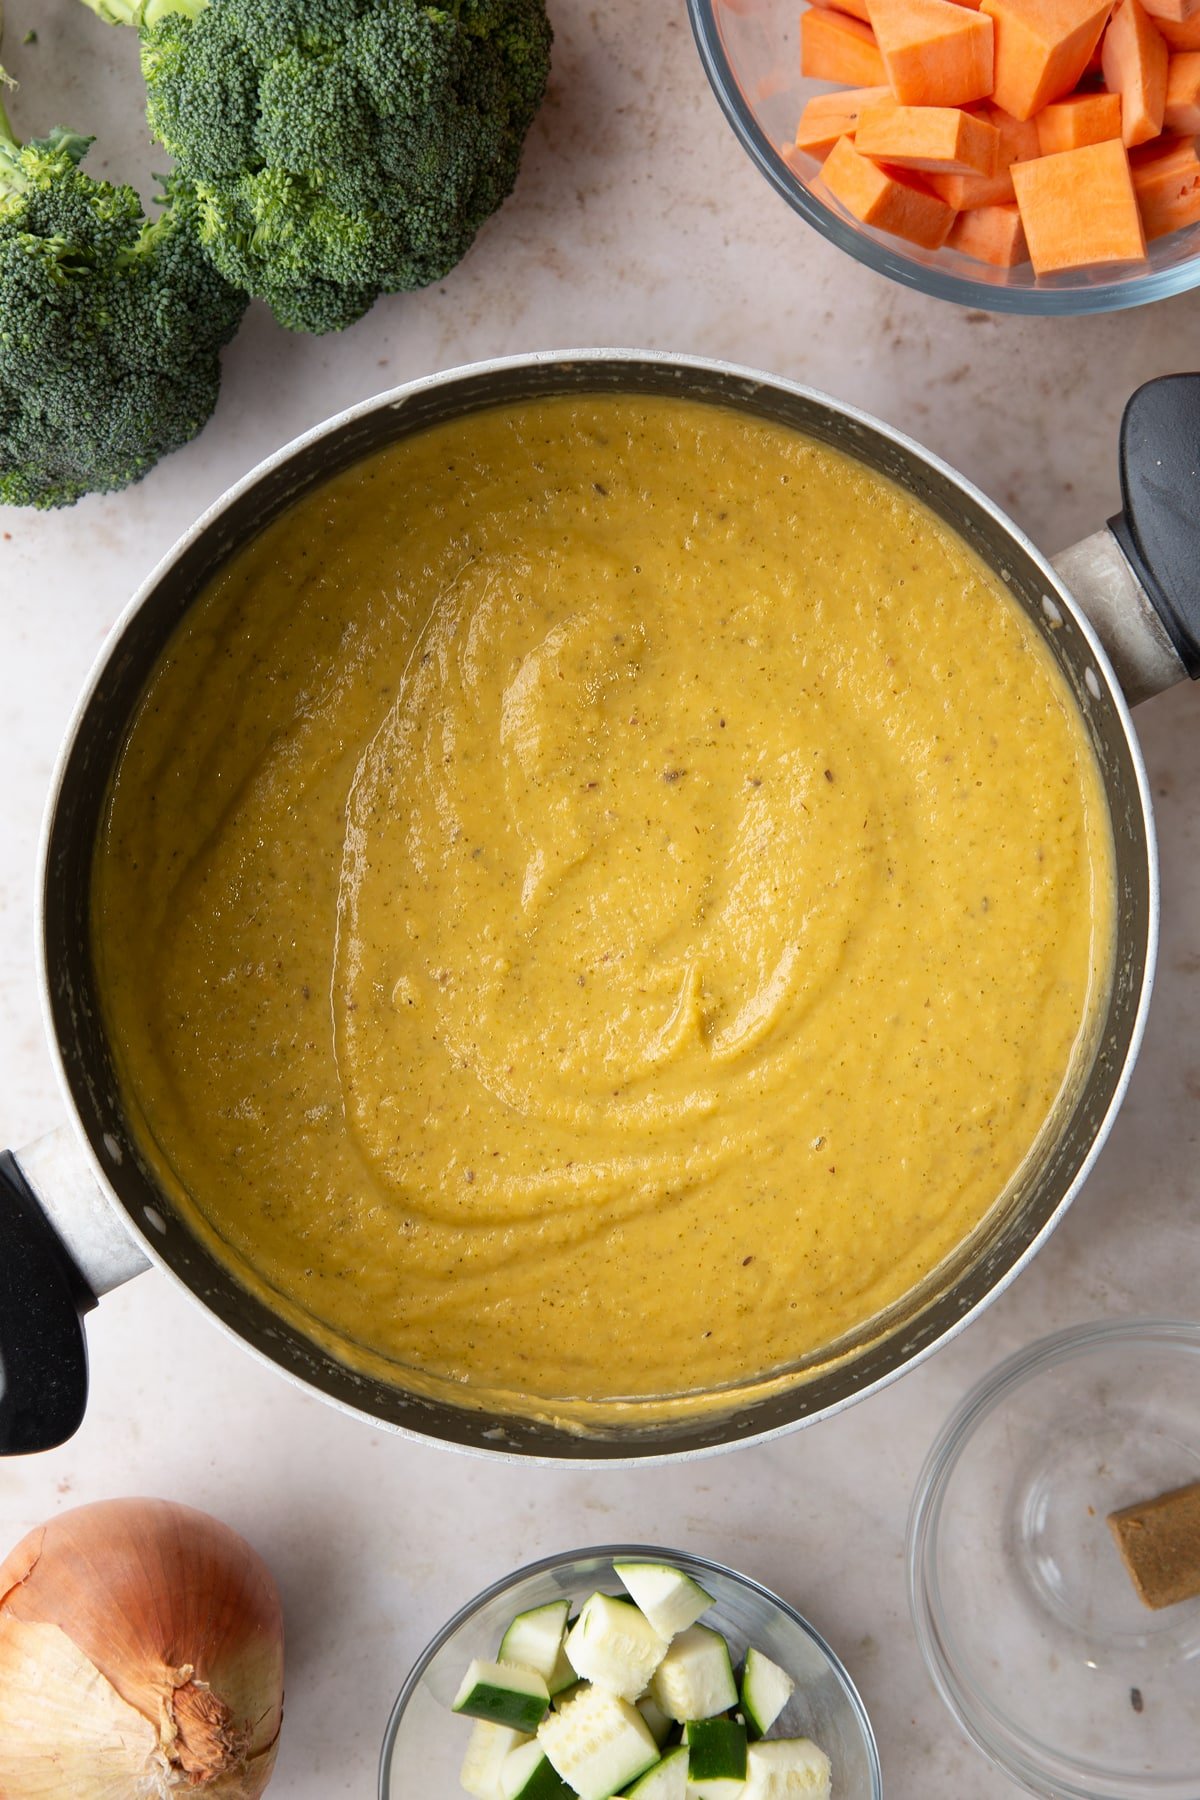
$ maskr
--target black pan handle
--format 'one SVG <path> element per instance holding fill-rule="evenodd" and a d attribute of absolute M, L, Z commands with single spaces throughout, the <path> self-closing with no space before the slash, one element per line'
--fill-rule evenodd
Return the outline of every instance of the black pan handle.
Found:
<path fill-rule="evenodd" d="M 0 1153 L 0 1456 L 54 1449 L 73 1435 L 82 1420 L 87 1400 L 88 1370 L 83 1315 L 96 1305 L 96 1298 L 52 1229 L 11 1153 Z"/>
<path fill-rule="evenodd" d="M 1129 400 L 1122 420 L 1119 448 L 1123 511 L 1108 523 L 1159 617 L 1188 675 L 1200 678 L 1200 372 L 1162 377 L 1140 387 Z"/>

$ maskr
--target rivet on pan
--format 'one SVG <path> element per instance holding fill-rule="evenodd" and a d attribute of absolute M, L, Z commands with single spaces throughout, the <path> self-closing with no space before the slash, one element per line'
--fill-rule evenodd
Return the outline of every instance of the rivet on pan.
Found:
<path fill-rule="evenodd" d="M 1059 628 L 1062 624 L 1062 613 L 1056 602 L 1048 595 L 1043 594 L 1042 599 L 1042 608 L 1045 616 L 1052 628 Z"/>
<path fill-rule="evenodd" d="M 149 1225 L 161 1235 L 166 1235 L 167 1228 L 164 1220 L 157 1210 L 151 1206 L 145 1206 L 142 1213 Z"/>
<path fill-rule="evenodd" d="M 123 1150 L 118 1140 L 111 1133 L 104 1133 L 102 1139 L 103 1145 L 106 1153 L 111 1160 L 119 1166 L 123 1161 Z"/>
<path fill-rule="evenodd" d="M 1092 697 L 1098 700 L 1101 696 L 1101 688 L 1099 680 L 1094 669 L 1089 666 L 1085 672 L 1084 679 L 1085 686 Z"/>

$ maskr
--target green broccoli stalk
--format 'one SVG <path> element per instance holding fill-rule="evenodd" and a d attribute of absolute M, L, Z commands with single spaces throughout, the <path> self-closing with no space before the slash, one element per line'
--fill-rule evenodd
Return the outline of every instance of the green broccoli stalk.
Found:
<path fill-rule="evenodd" d="M 46 138 L 20 145 L 0 104 L 0 503 L 46 508 L 71 504 L 89 492 L 115 491 L 141 478 L 160 457 L 189 441 L 204 426 L 216 402 L 220 380 L 219 351 L 237 330 L 247 299 L 215 270 L 197 245 L 195 195 L 168 181 L 165 212 L 150 224 L 133 189 L 90 178 L 78 167 L 93 140 L 56 126 Z"/>
<path fill-rule="evenodd" d="M 232 282 L 266 301 L 284 327 L 313 333 L 341 329 L 363 314 L 380 294 L 416 289 L 445 277 L 514 186 L 524 139 L 546 89 L 551 38 L 544 0 L 136 0 L 83 0 L 100 18 L 138 28 L 150 127 L 198 198 L 200 237 L 217 268 Z"/>

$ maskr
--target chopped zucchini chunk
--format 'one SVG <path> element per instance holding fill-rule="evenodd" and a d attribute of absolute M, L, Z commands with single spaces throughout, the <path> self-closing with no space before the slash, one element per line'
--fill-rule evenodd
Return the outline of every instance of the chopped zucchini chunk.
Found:
<path fill-rule="evenodd" d="M 565 1600 L 551 1602 L 516 1615 L 505 1632 L 499 1647 L 498 1659 L 501 1663 L 518 1665 L 540 1674 L 547 1683 L 550 1693 L 556 1691 L 550 1682 L 559 1663 L 569 1610 L 569 1601 Z"/>
<path fill-rule="evenodd" d="M 460 1773 L 460 1786 L 476 1800 L 496 1800 L 500 1792 L 500 1773 L 507 1756 L 517 1747 L 533 1742 L 531 1738 L 509 1727 L 496 1724 L 484 1719 L 477 1719 L 473 1725 Z"/>
<path fill-rule="evenodd" d="M 666 1715 L 650 1693 L 646 1693 L 637 1699 L 636 1706 L 660 1748 L 664 1745 L 674 1729 L 676 1723 Z"/>
<path fill-rule="evenodd" d="M 572 1791 L 563 1781 L 545 1754 L 543 1747 L 535 1739 L 511 1751 L 501 1767 L 499 1787 L 504 1800 L 572 1800 Z"/>
<path fill-rule="evenodd" d="M 714 1603 L 712 1597 L 688 1575 L 670 1565 L 646 1562 L 614 1562 L 614 1571 L 637 1605 L 657 1631 L 668 1639 L 693 1624 Z"/>
<path fill-rule="evenodd" d="M 738 1721 L 720 1717 L 688 1722 L 687 1727 L 689 1792 L 697 1800 L 734 1800 L 740 1795 L 747 1773 L 747 1737 L 745 1725 Z"/>
<path fill-rule="evenodd" d="M 607 1800 L 658 1761 L 658 1747 L 640 1715 L 631 1704 L 597 1686 L 584 1685 L 559 1712 L 551 1713 L 538 1728 L 538 1741 L 560 1777 L 584 1800 Z"/>
<path fill-rule="evenodd" d="M 580 1677 L 588 1680 L 629 1702 L 642 1694 L 667 1650 L 667 1640 L 656 1631 L 635 1604 L 596 1592 L 586 1601 L 564 1644 L 567 1656 Z"/>
<path fill-rule="evenodd" d="M 549 1707 L 549 1696 L 545 1680 L 535 1672 L 515 1666 L 474 1659 L 470 1665 L 452 1705 L 454 1711 L 526 1732 L 533 1732 Z"/>
<path fill-rule="evenodd" d="M 807 1738 L 767 1740 L 751 1745 L 747 1755 L 747 1777 L 743 1792 L 743 1800 L 831 1800 L 831 1766 L 828 1756 Z"/>
<path fill-rule="evenodd" d="M 575 1685 L 578 1679 L 576 1672 L 566 1654 L 565 1638 L 560 1646 L 554 1667 L 547 1679 L 547 1684 L 552 1700 Z"/>
<path fill-rule="evenodd" d="M 782 1712 L 795 1688 L 795 1680 L 762 1652 L 751 1646 L 747 1651 L 742 1676 L 740 1701 L 749 1734 L 752 1738 L 765 1736 Z"/>
<path fill-rule="evenodd" d="M 677 1746 L 666 1754 L 629 1788 L 625 1790 L 626 1800 L 688 1800 L 688 1753 L 685 1747 Z"/>
<path fill-rule="evenodd" d="M 731 1709 L 737 1702 L 737 1691 L 727 1644 L 720 1634 L 704 1626 L 693 1625 L 675 1637 L 657 1669 L 651 1683 L 651 1694 L 667 1716 L 680 1721 L 704 1720 Z"/>

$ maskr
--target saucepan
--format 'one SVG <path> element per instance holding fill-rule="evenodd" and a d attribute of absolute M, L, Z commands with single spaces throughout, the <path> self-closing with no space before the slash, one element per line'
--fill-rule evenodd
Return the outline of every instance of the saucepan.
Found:
<path fill-rule="evenodd" d="M 1124 1093 L 1143 1032 L 1157 939 L 1157 876 L 1149 791 L 1128 705 L 1200 670 L 1200 583 L 1195 578 L 1200 512 L 1200 375 L 1167 377 L 1138 391 L 1127 409 L 1120 444 L 1124 503 L 1120 517 L 1051 564 L 989 500 L 939 460 L 890 427 L 811 390 L 723 362 L 609 350 L 529 356 L 469 366 L 408 385 L 343 413 L 268 459 L 204 515 L 148 580 L 118 623 L 79 706 L 59 761 L 48 813 L 42 864 L 41 969 L 47 1020 L 70 1120 L 57 1133 L 0 1160 L 0 1450 L 13 1453 L 53 1447 L 76 1429 L 86 1404 L 87 1366 L 82 1317 L 103 1293 L 154 1262 L 257 1356 L 329 1400 L 386 1428 L 482 1453 L 607 1464 L 697 1455 L 768 1437 L 833 1414 L 921 1361 L 1007 1286 L 1050 1233 L 1092 1168 Z M 90 862 L 111 775 L 142 687 L 175 628 L 221 564 L 294 501 L 365 455 L 416 431 L 498 405 L 564 394 L 616 392 L 698 399 L 798 429 L 857 458 L 913 494 L 960 535 L 1008 586 L 1066 675 L 1103 774 L 1116 848 L 1117 947 L 1114 982 L 1088 1073 L 983 1227 L 896 1315 L 792 1380 L 742 1388 L 735 1406 L 578 1433 L 551 1419 L 500 1416 L 356 1371 L 244 1285 L 210 1250 L 143 1157 L 121 1097 L 99 1009 L 89 950 Z"/>

